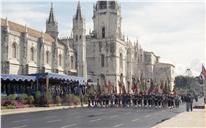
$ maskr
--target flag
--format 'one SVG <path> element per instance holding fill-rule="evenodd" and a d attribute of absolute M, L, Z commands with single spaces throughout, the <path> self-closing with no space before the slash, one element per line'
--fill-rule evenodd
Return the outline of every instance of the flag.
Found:
<path fill-rule="evenodd" d="M 148 90 L 148 94 L 151 94 L 153 91 L 153 86 L 150 86 Z"/>
<path fill-rule="evenodd" d="M 148 90 L 148 94 L 154 93 L 153 92 L 154 88 L 154 84 L 152 79 L 150 79 L 150 85 Z"/>
<path fill-rule="evenodd" d="M 113 85 L 111 83 L 109 79 L 108 84 L 108 88 L 109 94 L 111 94 L 113 89 Z"/>
<path fill-rule="evenodd" d="M 206 79 L 206 70 L 203 64 L 202 66 L 202 70 L 199 76 L 200 77 L 196 77 L 198 78 L 198 82 L 201 84 L 203 84 L 204 79 Z"/>
<path fill-rule="evenodd" d="M 164 88 L 164 84 L 162 80 L 160 82 L 160 89 L 163 90 Z"/>
<path fill-rule="evenodd" d="M 143 93 L 146 89 L 145 85 L 146 87 L 145 82 L 143 79 L 142 82 L 140 84 L 140 92 L 142 92 Z"/>
<path fill-rule="evenodd" d="M 165 85 L 164 83 L 163 92 L 166 94 L 168 94 L 169 90 L 168 92 L 168 86 L 166 81 L 164 81 Z"/>
<path fill-rule="evenodd" d="M 202 70 L 200 75 L 202 79 L 206 79 L 206 70 L 203 64 L 202 66 Z"/>
<path fill-rule="evenodd" d="M 155 91 L 154 89 L 155 94 L 160 93 L 157 91 L 159 91 L 158 87 L 159 89 L 159 85 L 156 85 L 155 87 Z"/>
<path fill-rule="evenodd" d="M 133 79 L 132 77 L 132 89 L 133 93 L 136 93 L 137 88 L 137 84 L 134 77 Z"/>
<path fill-rule="evenodd" d="M 136 93 L 138 92 L 138 87 L 137 83 L 134 83 L 132 87 L 133 92 Z"/>

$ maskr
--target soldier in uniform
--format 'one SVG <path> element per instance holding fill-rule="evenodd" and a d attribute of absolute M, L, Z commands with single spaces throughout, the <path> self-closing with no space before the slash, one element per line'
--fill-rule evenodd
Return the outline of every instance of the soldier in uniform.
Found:
<path fill-rule="evenodd" d="M 122 103 L 122 95 L 120 94 L 118 95 L 117 96 L 117 102 L 118 100 L 117 104 L 118 102 L 118 107 L 121 107 Z"/>
<path fill-rule="evenodd" d="M 89 94 L 88 97 L 88 107 L 91 107 L 91 94 Z"/>
<path fill-rule="evenodd" d="M 91 94 L 91 101 L 93 107 L 95 103 L 95 95 L 93 94 Z"/>
<path fill-rule="evenodd" d="M 135 108 L 137 105 L 137 96 L 138 95 L 134 94 L 132 96 L 132 103 Z"/>
<path fill-rule="evenodd" d="M 103 95 L 102 93 L 99 97 L 99 102 L 101 107 L 103 107 Z"/>
<path fill-rule="evenodd" d="M 152 103 L 152 95 L 148 95 L 148 106 L 151 107 Z"/>
<path fill-rule="evenodd" d="M 186 97 L 185 96 L 186 105 L 186 109 L 189 113 L 189 110 L 193 111 L 192 105 L 193 101 L 193 96 L 192 98 L 191 94 L 188 93 Z"/>
<path fill-rule="evenodd" d="M 175 107 L 178 107 L 179 108 L 180 101 L 180 97 L 179 96 L 175 96 Z"/>
<path fill-rule="evenodd" d="M 142 94 L 138 95 L 138 106 L 141 106 L 142 108 L 142 95 L 140 95 Z"/>
<path fill-rule="evenodd" d="M 126 94 L 124 92 L 122 95 L 122 106 L 125 107 L 126 107 Z"/>
<path fill-rule="evenodd" d="M 129 93 L 126 93 L 125 98 L 126 98 L 125 101 L 126 99 L 125 103 L 126 101 L 126 106 L 130 107 L 131 105 L 131 98 Z"/>
<path fill-rule="evenodd" d="M 162 106 L 162 95 L 158 95 L 158 107 L 161 108 Z"/>
<path fill-rule="evenodd" d="M 158 98 L 157 93 L 154 97 L 155 108 L 157 108 L 158 104 Z"/>
<path fill-rule="evenodd" d="M 162 98 L 163 97 L 162 101 L 163 99 L 162 103 L 163 101 L 162 105 L 163 107 L 167 107 L 168 105 L 168 99 L 167 95 L 163 94 Z"/>
<path fill-rule="evenodd" d="M 109 107 L 109 102 L 110 98 L 108 94 L 106 94 L 105 97 L 106 103 L 106 107 Z"/>
<path fill-rule="evenodd" d="M 95 97 L 94 101 L 95 99 L 95 105 L 93 106 L 98 107 L 99 99 L 99 95 L 97 94 L 93 97 Z"/>
<path fill-rule="evenodd" d="M 143 99 L 144 103 L 144 107 L 147 107 L 148 103 L 148 95 L 142 95 L 145 97 Z"/>
<path fill-rule="evenodd" d="M 169 95 L 168 98 L 168 107 L 172 109 L 174 107 L 174 103 L 173 99 L 174 99 L 172 95 Z"/>

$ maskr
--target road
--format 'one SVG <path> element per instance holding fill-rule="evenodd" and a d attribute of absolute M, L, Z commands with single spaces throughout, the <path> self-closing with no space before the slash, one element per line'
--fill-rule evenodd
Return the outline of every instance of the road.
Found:
<path fill-rule="evenodd" d="M 8 115 L 2 116 L 2 128 L 147 128 L 151 127 L 160 122 L 168 119 L 172 117 L 181 112 L 185 111 L 185 106 L 183 103 L 179 108 L 169 109 L 141 108 L 79 108 L 69 109 L 57 110 L 41 112 L 37 112 L 20 114 Z"/>

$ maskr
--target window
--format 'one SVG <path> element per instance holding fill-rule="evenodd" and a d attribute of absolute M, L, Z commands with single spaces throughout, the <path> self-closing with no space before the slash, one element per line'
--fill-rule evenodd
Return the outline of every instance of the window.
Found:
<path fill-rule="evenodd" d="M 111 9 L 115 9 L 115 1 L 111 1 L 109 7 Z"/>
<path fill-rule="evenodd" d="M 71 69 L 73 69 L 74 61 L 74 59 L 72 55 L 71 57 Z"/>
<path fill-rule="evenodd" d="M 59 65 L 62 66 L 62 56 L 63 55 L 59 54 Z"/>
<path fill-rule="evenodd" d="M 99 6 L 100 9 L 106 9 L 107 7 L 107 1 L 100 1 Z"/>
<path fill-rule="evenodd" d="M 17 47 L 15 41 L 12 45 L 12 56 L 13 58 L 17 58 Z"/>
<path fill-rule="evenodd" d="M 81 35 L 80 34 L 79 39 L 81 39 Z"/>
<path fill-rule="evenodd" d="M 49 64 L 49 51 L 47 49 L 46 54 L 46 63 Z"/>
<path fill-rule="evenodd" d="M 104 55 L 102 53 L 101 58 L 101 66 L 104 67 Z"/>
<path fill-rule="evenodd" d="M 76 35 L 76 41 L 78 41 L 78 35 Z"/>
<path fill-rule="evenodd" d="M 121 52 L 120 55 L 120 64 L 119 62 L 120 65 L 121 70 L 123 67 L 123 57 Z"/>
<path fill-rule="evenodd" d="M 142 63 L 143 61 L 143 55 L 141 53 L 141 59 L 140 57 Z"/>
<path fill-rule="evenodd" d="M 105 27 L 103 27 L 102 30 L 102 38 L 105 38 Z"/>
<path fill-rule="evenodd" d="M 30 60 L 33 61 L 34 61 L 34 47 L 31 47 L 30 50 Z"/>

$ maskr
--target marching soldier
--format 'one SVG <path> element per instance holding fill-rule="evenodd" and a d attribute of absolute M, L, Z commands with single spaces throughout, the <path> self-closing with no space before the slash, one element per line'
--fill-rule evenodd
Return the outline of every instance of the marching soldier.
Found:
<path fill-rule="evenodd" d="M 179 108 L 180 101 L 180 97 L 179 96 L 175 96 L 175 107 L 178 107 Z"/>
<path fill-rule="evenodd" d="M 142 95 L 144 96 L 143 99 L 144 107 L 147 107 L 148 99 L 148 95 Z"/>
<path fill-rule="evenodd" d="M 135 108 L 137 105 L 137 95 L 135 94 L 133 95 L 132 96 L 132 103 Z"/>
<path fill-rule="evenodd" d="M 140 107 L 141 106 L 142 108 L 142 95 L 138 95 L 138 106 Z"/>
<path fill-rule="evenodd" d="M 110 96 L 110 101 L 111 107 L 114 107 L 115 99 L 115 95 L 112 93 Z"/>

